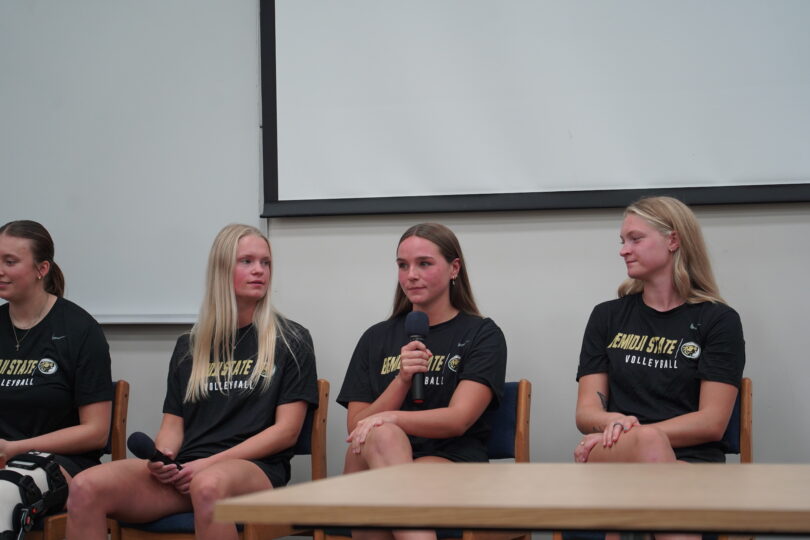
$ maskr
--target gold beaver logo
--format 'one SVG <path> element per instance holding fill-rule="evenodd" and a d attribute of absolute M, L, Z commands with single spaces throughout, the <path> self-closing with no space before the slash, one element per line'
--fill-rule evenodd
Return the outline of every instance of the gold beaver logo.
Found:
<path fill-rule="evenodd" d="M 461 357 L 458 355 L 453 355 L 448 361 L 447 366 L 451 371 L 455 372 L 457 371 L 461 361 Z"/>
<path fill-rule="evenodd" d="M 686 357 L 692 359 L 699 357 L 701 350 L 699 345 L 693 342 L 686 342 L 681 347 L 681 353 Z"/>
<path fill-rule="evenodd" d="M 53 360 L 48 358 L 44 358 L 39 361 L 37 368 L 40 372 L 45 375 L 50 375 L 56 372 L 58 368 L 57 363 Z"/>

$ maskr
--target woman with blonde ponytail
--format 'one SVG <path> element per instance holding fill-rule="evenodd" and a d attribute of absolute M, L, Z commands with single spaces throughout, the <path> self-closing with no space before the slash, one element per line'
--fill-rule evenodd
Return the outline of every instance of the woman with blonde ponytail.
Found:
<path fill-rule="evenodd" d="M 675 198 L 649 196 L 627 207 L 620 233 L 622 246 L 618 254 L 624 259 L 628 276 L 619 288 L 619 298 L 594 307 L 585 332 L 577 376 L 579 387 L 575 422 L 584 436 L 573 453 L 577 462 L 676 462 L 725 462 L 722 439 L 734 405 L 745 362 L 745 350 L 741 322 L 737 312 L 725 304 L 718 291 L 699 224 L 691 210 Z"/>
<path fill-rule="evenodd" d="M 182 465 L 131 459 L 108 463 L 77 476 L 68 503 L 68 539 L 106 539 L 106 516 L 133 523 L 148 522 L 172 513 L 194 511 L 196 539 L 237 539 L 236 526 L 212 521 L 214 502 L 222 498 L 285 485 L 290 477 L 290 460 L 309 405 L 317 404 L 316 374 L 313 349 L 308 330 L 280 316 L 273 308 L 269 297 L 272 263 L 270 243 L 259 230 L 245 225 L 228 225 L 216 236 L 208 260 L 205 294 L 199 316 L 190 333 L 179 337 L 170 364 L 162 424 L 155 440 L 156 448 Z"/>

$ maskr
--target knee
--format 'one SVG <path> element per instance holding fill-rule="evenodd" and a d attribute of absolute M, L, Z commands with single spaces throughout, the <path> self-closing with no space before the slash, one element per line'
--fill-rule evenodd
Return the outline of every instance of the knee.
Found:
<path fill-rule="evenodd" d="M 104 498 L 102 496 L 102 484 L 98 482 L 93 470 L 87 470 L 76 475 L 70 483 L 67 504 L 67 509 L 70 514 L 74 515 L 83 513 L 95 509 L 100 509 L 100 505 Z"/>
<path fill-rule="evenodd" d="M 637 456 L 637 460 L 643 462 L 670 462 L 676 460 L 669 440 L 666 434 L 658 428 L 650 426 L 637 426 L 631 430 L 636 440 Z"/>
<path fill-rule="evenodd" d="M 214 503 L 218 500 L 227 496 L 225 489 L 225 480 L 220 473 L 211 471 L 202 471 L 192 479 L 189 488 L 189 494 L 196 512 L 201 511 L 205 512 L 207 508 L 212 508 Z"/>
<path fill-rule="evenodd" d="M 410 453 L 410 443 L 404 431 L 395 424 L 385 423 L 376 427 L 369 433 L 363 446 L 362 452 L 365 456 L 369 453 L 387 455 L 397 451 L 402 451 L 407 445 L 407 449 Z"/>

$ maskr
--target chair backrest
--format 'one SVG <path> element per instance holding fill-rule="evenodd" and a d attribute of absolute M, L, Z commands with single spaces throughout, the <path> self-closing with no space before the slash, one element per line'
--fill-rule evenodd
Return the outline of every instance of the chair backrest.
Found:
<path fill-rule="evenodd" d="M 736 402 L 725 433 L 722 439 L 726 446 L 726 453 L 739 454 L 741 463 L 753 463 L 752 434 L 752 383 L 751 378 L 742 378 Z"/>
<path fill-rule="evenodd" d="M 488 459 L 505 459 L 512 458 L 517 462 L 530 462 L 530 423 L 531 383 L 524 378 L 517 382 L 509 382 L 505 383 L 502 400 L 498 408 L 486 412 L 485 416 L 491 427 L 490 437 L 488 443 Z"/>
<path fill-rule="evenodd" d="M 326 478 L 326 429 L 330 384 L 326 379 L 318 379 L 317 383 L 318 393 L 318 406 L 308 410 L 303 426 L 294 450 L 296 455 L 311 455 L 312 480 Z"/>
<path fill-rule="evenodd" d="M 113 460 L 123 459 L 126 458 L 126 435 L 129 392 L 129 383 L 124 380 L 119 380 L 114 383 L 114 396 L 112 406 L 111 422 L 110 431 L 107 443 L 103 451 L 106 454 L 110 454 Z"/>

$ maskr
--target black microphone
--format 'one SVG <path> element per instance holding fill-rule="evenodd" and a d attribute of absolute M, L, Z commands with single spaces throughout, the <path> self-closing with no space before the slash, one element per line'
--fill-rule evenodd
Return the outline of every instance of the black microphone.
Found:
<path fill-rule="evenodd" d="M 405 323 L 405 329 L 406 333 L 409 337 L 409 341 L 415 341 L 424 342 L 425 338 L 429 332 L 429 322 L 426 313 L 418 311 L 412 311 L 406 316 Z M 411 394 L 412 402 L 416 404 L 420 404 L 424 402 L 425 390 L 424 373 L 420 372 L 413 375 L 411 389 Z"/>
<path fill-rule="evenodd" d="M 134 432 L 128 437 L 127 446 L 136 457 L 154 462 L 161 462 L 167 465 L 172 464 L 176 465 L 178 470 L 182 469 L 182 465 L 156 449 L 154 441 L 149 436 L 142 432 Z"/>

